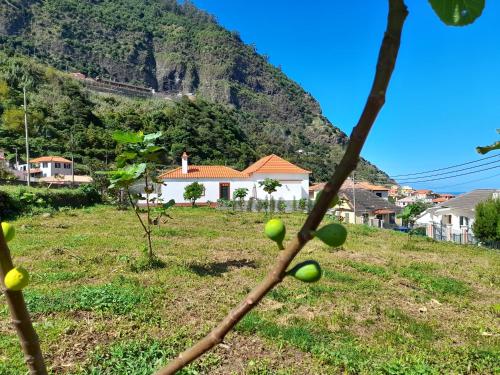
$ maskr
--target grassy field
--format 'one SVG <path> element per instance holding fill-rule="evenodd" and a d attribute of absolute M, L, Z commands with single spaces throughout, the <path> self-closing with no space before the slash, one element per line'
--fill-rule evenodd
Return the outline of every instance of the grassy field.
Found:
<path fill-rule="evenodd" d="M 348 226 L 349 238 L 342 249 L 331 249 L 317 240 L 311 242 L 300 255 L 300 260 L 317 259 L 325 270 L 324 279 L 310 286 L 288 278 L 241 322 L 219 347 L 185 370 L 183 374 L 426 374 L 451 373 L 500 374 L 500 252 L 433 241 L 419 237 L 408 244 L 406 235 L 362 226 Z M 61 212 L 51 217 L 20 218 L 16 223 L 18 237 L 10 243 L 16 265 L 25 265 L 32 273 L 32 281 L 25 294 L 51 373 L 72 374 L 149 374 L 210 330 L 266 273 L 279 250 L 263 236 L 263 214 L 220 212 L 206 208 L 176 208 L 172 210 L 173 221 L 154 232 L 154 245 L 165 266 L 154 270 L 138 270 L 145 240 L 132 211 L 119 211 L 107 206 Z M 10 325 L 6 305 L 3 300 L 0 304 L 0 374 L 25 374 L 25 368 L 17 339 Z M 289 235 L 297 232 L 304 215 L 284 215 Z"/>

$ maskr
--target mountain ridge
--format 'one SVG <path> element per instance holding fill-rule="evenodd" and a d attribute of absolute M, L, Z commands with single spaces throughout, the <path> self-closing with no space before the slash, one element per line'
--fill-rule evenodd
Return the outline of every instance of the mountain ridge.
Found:
<path fill-rule="evenodd" d="M 118 81 L 145 85 L 165 94 L 182 94 L 193 93 L 204 100 L 225 105 L 240 111 L 243 119 L 239 125 L 248 137 L 258 155 L 277 153 L 295 162 L 300 161 L 315 171 L 314 180 L 326 180 L 342 155 L 348 140 L 347 134 L 332 125 L 322 113 L 319 103 L 299 85 L 290 79 L 278 68 L 272 65 L 251 46 L 245 44 L 236 32 L 230 32 L 219 25 L 212 16 L 187 2 L 181 5 L 174 0 L 114 0 L 89 0 L 85 1 L 67 0 L 11 0 L 7 4 L 4 0 L 0 5 L 0 43 L 6 51 L 33 56 L 38 60 L 62 70 L 68 69 L 96 77 L 112 78 Z M 363 158 L 357 170 L 363 178 L 373 181 L 389 181 L 388 176 Z"/>

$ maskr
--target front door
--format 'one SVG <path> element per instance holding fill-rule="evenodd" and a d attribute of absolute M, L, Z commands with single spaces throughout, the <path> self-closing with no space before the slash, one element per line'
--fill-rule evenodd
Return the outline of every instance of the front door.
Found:
<path fill-rule="evenodd" d="M 220 183 L 219 186 L 219 198 L 222 199 L 226 200 L 230 200 L 230 184 L 228 183 Z"/>

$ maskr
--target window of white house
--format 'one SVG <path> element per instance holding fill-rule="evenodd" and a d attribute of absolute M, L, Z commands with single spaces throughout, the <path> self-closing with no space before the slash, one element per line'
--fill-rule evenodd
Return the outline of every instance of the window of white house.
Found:
<path fill-rule="evenodd" d="M 382 197 L 382 193 L 380 192 L 376 192 L 375 194 L 377 195 L 375 196 Z"/>
<path fill-rule="evenodd" d="M 460 226 L 468 226 L 469 224 L 469 218 L 464 216 L 460 216 Z"/>
<path fill-rule="evenodd" d="M 61 168 L 61 163 L 56 162 L 55 164 L 55 168 Z"/>
<path fill-rule="evenodd" d="M 47 162 L 43 162 L 42 165 L 43 168 L 48 168 L 48 163 Z"/>
<path fill-rule="evenodd" d="M 71 164 L 69 163 L 64 163 L 64 168 L 66 169 L 70 169 L 71 168 Z"/>

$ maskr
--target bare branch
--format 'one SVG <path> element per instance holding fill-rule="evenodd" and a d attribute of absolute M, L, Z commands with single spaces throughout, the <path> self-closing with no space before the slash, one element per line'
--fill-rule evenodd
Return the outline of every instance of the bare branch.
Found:
<path fill-rule="evenodd" d="M 13 4 L 8 1 L 9 0 L 3 0 L 7 3 L 6 4 L 17 10 L 21 10 Z"/>
<path fill-rule="evenodd" d="M 132 197 L 128 189 L 127 190 L 127 194 L 131 205 L 139 220 L 141 225 L 143 228 L 146 234 L 148 234 L 148 229 L 145 225 L 138 211 L 138 206 L 135 205 L 133 201 Z"/>
<path fill-rule="evenodd" d="M 318 201 L 295 239 L 291 241 L 285 250 L 280 252 L 276 263 L 264 280 L 246 296 L 244 300 L 238 305 L 206 336 L 189 349 L 182 353 L 166 367 L 158 371 L 156 375 L 164 375 L 173 374 L 208 351 L 223 340 L 226 334 L 273 288 L 282 281 L 287 269 L 297 254 L 311 238 L 311 232 L 317 228 L 324 216 L 330 203 L 339 190 L 343 182 L 356 167 L 362 147 L 375 120 L 385 101 L 385 94 L 394 68 L 398 53 L 403 25 L 408 12 L 403 0 L 389 0 L 389 10 L 387 26 L 379 53 L 374 81 L 366 103 L 357 125 L 352 132 L 347 149 L 333 176 L 326 185 Z"/>

